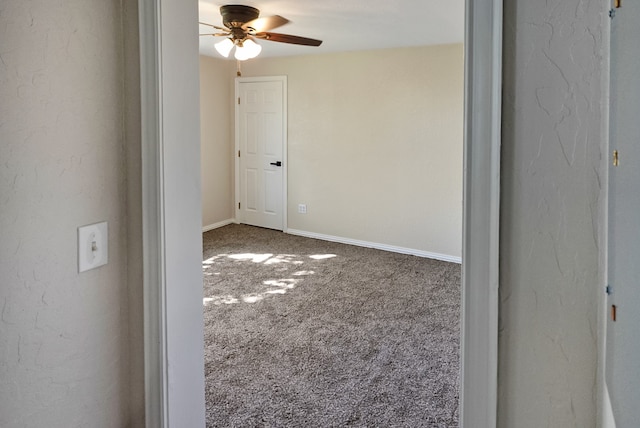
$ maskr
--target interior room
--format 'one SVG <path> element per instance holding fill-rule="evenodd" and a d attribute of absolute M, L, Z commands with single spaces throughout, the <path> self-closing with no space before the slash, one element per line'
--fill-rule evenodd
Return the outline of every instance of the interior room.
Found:
<path fill-rule="evenodd" d="M 382 6 L 376 13 L 358 14 L 362 9 L 353 4 L 316 5 L 309 10 L 288 2 L 246 4 L 261 8 L 260 17 L 281 14 L 292 21 L 276 30 L 313 37 L 329 36 L 319 47 L 280 43 L 255 38 L 263 49 L 257 57 L 241 61 L 224 57 L 211 45 L 225 39 L 219 3 L 200 1 L 200 80 L 202 205 L 203 232 L 224 229 L 219 234 L 204 234 L 205 316 L 205 346 L 215 349 L 216 341 L 227 343 L 226 333 L 239 323 L 252 330 L 249 314 L 243 319 L 222 306 L 248 302 L 261 307 L 267 299 L 286 298 L 301 292 L 297 285 L 314 286 L 316 278 L 295 276 L 278 280 L 268 277 L 266 291 L 225 288 L 218 280 L 234 268 L 221 263 L 230 257 L 267 264 L 305 263 L 293 249 L 278 256 L 268 246 L 257 254 L 251 245 L 230 255 L 231 247 L 223 245 L 226 236 L 258 236 L 257 232 L 241 232 L 229 228 L 232 222 L 272 227 L 288 234 L 411 255 L 381 278 L 371 277 L 372 282 L 387 283 L 385 275 L 400 276 L 415 263 L 430 264 L 429 259 L 451 262 L 430 267 L 440 275 L 446 270 L 449 278 L 439 286 L 453 288 L 445 306 L 420 293 L 420 299 L 431 302 L 432 309 L 420 308 L 424 319 L 410 322 L 427 325 L 427 318 L 453 310 L 443 325 L 454 325 L 452 349 L 422 359 L 449 361 L 421 387 L 427 391 L 437 378 L 449 377 L 453 394 L 432 393 L 422 416 L 434 423 L 457 424 L 457 384 L 459 329 L 459 277 L 462 246 L 462 169 L 464 65 L 462 2 L 434 12 L 434 5 L 415 7 L 413 19 L 407 19 L 406 12 Z M 284 222 L 271 226 L 258 220 L 244 221 L 240 206 L 247 204 L 240 181 L 245 180 L 240 135 L 244 130 L 240 82 L 259 82 L 284 79 L 286 86 L 285 148 L 281 151 L 284 168 L 271 168 L 266 174 L 285 172 Z M 382 47 L 377 47 L 376 23 L 383 18 L 390 27 L 418 25 L 428 13 L 432 24 L 438 21 L 443 31 L 421 35 L 384 35 Z M 226 406 L 244 406 L 246 415 L 260 411 L 237 396 L 221 398 L 219 394 L 207 394 L 208 424 L 252 424 L 251 420 L 235 419 L 209 421 L 210 413 L 225 413 Z M 346 419 L 332 421 L 338 425 L 353 417 L 375 424 L 393 423 L 393 419 L 372 419 L 375 409 L 359 404 L 364 415 L 355 416 L 333 404 L 335 415 L 321 417 L 327 421 L 344 411 Z M 233 389 L 222 374 L 207 374 L 208 387 Z M 218 351 L 205 351 L 206 370 L 218 372 L 211 362 Z M 399 345 L 380 343 L 369 351 L 377 355 Z M 299 270 L 292 275 L 321 275 L 317 260 L 313 271 Z M 363 295 L 375 295 L 376 283 L 358 291 Z M 233 400 L 224 407 L 210 405 L 209 400 Z M 250 387 L 272 389 L 268 382 L 261 387 L 258 374 Z M 399 409 L 395 419 L 409 420 L 408 412 Z M 393 392 L 373 383 L 368 389 L 379 388 L 378 395 Z M 231 372 L 230 356 L 217 356 Z M 419 297 L 408 287 L 393 292 Z M 308 404 L 291 403 L 294 415 Z M 428 276 L 414 281 L 429 284 L 439 282 Z M 340 393 L 345 401 L 355 392 L 342 388 Z M 282 345 L 279 354 L 301 352 Z M 236 316 L 234 324 L 225 327 L 223 319 Z M 257 281 L 248 269 L 244 274 L 246 281 Z M 346 250 L 333 249 L 338 261 Z M 263 417 L 269 418 L 268 404 L 263 404 Z M 405 400 L 417 402 L 424 397 L 416 395 Z M 269 302 L 268 311 L 282 311 Z M 395 411 L 392 403 L 387 403 L 387 413 Z M 219 311 L 218 327 L 212 307 Z M 359 382 L 354 373 L 348 374 L 352 382 Z M 355 282 L 344 285 L 357 291 Z M 381 307 L 391 303 L 379 298 Z M 396 382 L 407 375 L 395 374 Z M 429 342 L 424 336 L 412 340 Z M 258 355 L 252 364 L 262 364 Z M 425 410 L 439 405 L 442 410 Z M 349 317 L 342 311 L 335 317 Z M 214 275 L 216 286 L 209 285 Z M 275 351 L 264 349 L 265 356 Z M 323 411 L 306 409 L 311 414 Z M 324 384 L 316 378 L 317 388 Z"/>
<path fill-rule="evenodd" d="M 287 76 L 288 108 L 286 184 L 287 188 L 286 224 L 280 229 L 291 233 L 380 247 L 450 261 L 461 262 L 463 73 L 464 65 L 462 38 L 462 1 L 437 14 L 447 14 L 451 22 L 440 23 L 448 32 L 439 36 L 421 35 L 422 45 L 406 46 L 405 40 L 420 43 L 416 38 L 397 36 L 384 41 L 396 47 L 379 48 L 371 40 L 367 50 L 354 50 L 343 35 L 354 38 L 356 31 L 335 23 L 328 30 L 321 27 L 343 8 L 343 22 L 350 23 L 356 6 L 321 6 L 316 21 L 307 17 L 296 25 L 296 18 L 304 13 L 299 8 L 279 1 L 272 6 L 267 2 L 262 14 L 267 16 L 289 10 L 291 22 L 282 27 L 282 31 L 303 33 L 309 36 L 339 34 L 344 38 L 326 41 L 319 47 L 301 46 L 260 40 L 264 47 L 259 57 L 240 62 L 242 78 L 261 76 Z M 208 229 L 236 220 L 234 120 L 236 61 L 223 58 L 207 41 L 212 38 L 216 43 L 220 38 L 202 36 L 200 60 L 203 228 Z M 217 6 L 223 3 L 200 2 L 201 19 L 221 25 Z M 397 12 L 387 17 L 389 26 L 399 26 L 404 12 Z M 369 12 L 366 24 L 385 17 L 385 7 L 375 14 Z M 417 22 L 431 9 L 431 5 L 415 11 Z M 307 209 L 303 214 L 298 211 L 301 204 Z M 210 32 L 202 24 L 201 31 Z"/>

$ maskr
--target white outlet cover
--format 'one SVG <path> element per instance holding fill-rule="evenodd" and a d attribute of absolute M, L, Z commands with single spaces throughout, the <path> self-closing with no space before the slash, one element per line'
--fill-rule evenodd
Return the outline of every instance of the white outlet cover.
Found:
<path fill-rule="evenodd" d="M 78 264 L 79 272 L 83 272 L 89 270 L 105 265 L 108 261 L 108 227 L 107 222 L 103 222 L 81 227 L 78 228 Z"/>

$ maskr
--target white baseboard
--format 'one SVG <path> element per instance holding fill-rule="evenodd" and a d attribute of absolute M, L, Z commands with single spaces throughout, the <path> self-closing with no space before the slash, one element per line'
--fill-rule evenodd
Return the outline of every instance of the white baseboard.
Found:
<path fill-rule="evenodd" d="M 433 259 L 461 264 L 463 260 L 459 257 L 407 248 L 377 243 L 321 234 L 293 229 L 287 229 L 286 233 L 294 235 L 351 245 L 388 251 L 398 253 Z"/>
<path fill-rule="evenodd" d="M 202 231 L 203 233 L 212 230 L 228 225 L 235 222 L 235 219 L 228 219 L 223 221 L 209 225 L 205 226 L 203 226 Z"/>

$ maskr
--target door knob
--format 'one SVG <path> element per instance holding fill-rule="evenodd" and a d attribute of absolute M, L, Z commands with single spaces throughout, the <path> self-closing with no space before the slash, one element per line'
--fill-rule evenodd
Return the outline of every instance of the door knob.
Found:
<path fill-rule="evenodd" d="M 270 165 L 281 167 L 282 166 L 282 162 L 280 161 L 276 161 L 278 162 L 271 162 Z"/>

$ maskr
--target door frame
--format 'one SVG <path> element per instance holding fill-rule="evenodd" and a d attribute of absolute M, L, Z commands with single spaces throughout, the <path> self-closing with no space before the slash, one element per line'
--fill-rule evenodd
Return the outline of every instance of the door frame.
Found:
<path fill-rule="evenodd" d="M 287 231 L 288 191 L 288 88 L 287 76 L 266 76 L 262 77 L 236 77 L 234 87 L 236 100 L 240 97 L 240 83 L 263 82 L 281 82 L 283 86 L 283 136 L 282 159 L 283 164 L 282 169 L 282 177 L 283 181 L 282 186 L 282 231 Z M 234 207 L 235 211 L 238 215 L 234 216 L 236 224 L 240 222 L 238 211 L 236 207 L 241 200 L 240 193 L 240 157 L 235 155 L 235 173 L 234 177 L 235 195 Z M 236 155 L 240 151 L 239 126 L 239 104 L 234 102 L 235 108 L 235 118 L 234 131 L 235 151 Z"/>
<path fill-rule="evenodd" d="M 201 260 L 175 260 L 172 256 L 187 248 L 191 252 L 201 246 L 200 223 L 192 227 L 184 222 L 186 217 L 200 211 L 200 198 L 193 196 L 200 183 L 199 137 L 194 137 L 199 119 L 198 72 L 197 32 L 198 6 L 196 1 L 170 0 L 138 0 L 139 10 L 141 78 L 144 307 L 146 426 L 151 427 L 204 426 L 204 379 L 203 364 L 202 311 L 194 309 L 201 300 Z M 461 309 L 461 354 L 460 419 L 461 427 L 492 428 L 496 426 L 499 247 L 502 33 L 502 0 L 465 0 L 465 83 L 462 300 Z"/>

